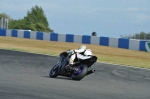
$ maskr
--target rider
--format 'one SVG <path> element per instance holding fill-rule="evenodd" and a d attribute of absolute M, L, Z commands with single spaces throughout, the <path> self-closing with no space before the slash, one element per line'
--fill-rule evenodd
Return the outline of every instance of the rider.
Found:
<path fill-rule="evenodd" d="M 72 67 L 74 63 L 75 58 L 77 57 L 79 59 L 86 59 L 90 58 L 90 56 L 86 56 L 84 53 L 86 50 L 86 46 L 85 45 L 81 45 L 78 49 L 72 50 L 67 51 L 68 55 L 68 61 L 69 63 L 66 67 L 67 69 Z"/>

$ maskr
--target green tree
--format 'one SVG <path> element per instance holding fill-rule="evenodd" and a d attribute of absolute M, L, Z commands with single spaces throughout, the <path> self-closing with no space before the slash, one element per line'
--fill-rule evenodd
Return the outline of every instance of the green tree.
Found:
<path fill-rule="evenodd" d="M 146 34 L 146 39 L 149 39 L 150 41 L 150 32 Z"/>
<path fill-rule="evenodd" d="M 146 39 L 146 33 L 142 31 L 143 32 L 140 32 L 139 36 L 140 34 L 140 39 Z"/>
<path fill-rule="evenodd" d="M 0 16 L 0 18 L 6 18 L 10 20 L 11 20 L 10 16 L 4 13 L 1 13 Z"/>
<path fill-rule="evenodd" d="M 146 33 L 142 31 L 142 32 L 131 35 L 126 36 L 125 34 L 124 36 L 122 35 L 119 36 L 123 38 L 136 39 L 145 39 L 150 40 L 150 32 L 148 33 Z"/>
<path fill-rule="evenodd" d="M 36 31 L 52 32 L 53 32 L 53 30 L 49 28 L 49 25 L 45 14 L 44 13 L 43 9 L 40 7 L 36 5 L 36 6 L 31 8 L 31 9 L 32 10 L 27 12 L 27 16 L 24 17 L 25 21 L 26 22 L 24 23 L 29 25 L 25 27 L 27 28 L 30 29 L 33 30 L 31 29 L 36 29 Z M 32 27 L 33 28 L 30 27 L 31 25 Z"/>
<path fill-rule="evenodd" d="M 15 20 L 11 20 L 9 23 L 9 28 L 12 29 L 23 29 L 35 31 L 51 32 L 54 32 L 52 31 L 54 30 L 50 29 L 49 24 L 42 8 L 36 5 L 37 6 L 32 7 L 31 10 L 27 11 L 27 15 L 22 19 Z"/>
<path fill-rule="evenodd" d="M 11 29 L 24 29 L 25 25 L 25 23 L 24 19 L 21 19 L 17 20 L 12 20 L 9 22 L 9 26 L 7 26 Z"/>

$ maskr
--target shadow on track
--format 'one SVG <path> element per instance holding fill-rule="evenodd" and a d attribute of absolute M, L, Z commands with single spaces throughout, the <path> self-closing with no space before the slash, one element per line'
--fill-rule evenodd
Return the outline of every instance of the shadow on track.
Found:
<path fill-rule="evenodd" d="M 59 76 L 55 78 L 50 78 L 52 79 L 61 79 L 68 80 L 72 80 L 72 79 L 68 77 Z M 47 76 L 41 76 L 44 77 L 49 78 L 51 77 Z"/>

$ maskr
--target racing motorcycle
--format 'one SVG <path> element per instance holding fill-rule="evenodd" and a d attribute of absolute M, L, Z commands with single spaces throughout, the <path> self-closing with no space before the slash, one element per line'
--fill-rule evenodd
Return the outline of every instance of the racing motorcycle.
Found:
<path fill-rule="evenodd" d="M 68 56 L 67 52 L 64 52 L 60 53 L 60 57 L 56 65 L 52 67 L 49 73 L 49 76 L 52 78 L 56 78 L 54 77 L 61 76 L 70 77 L 74 80 L 80 80 L 86 76 L 90 74 L 95 72 L 95 70 L 93 69 L 89 70 L 90 67 L 97 61 L 97 57 L 95 55 L 94 57 L 91 50 L 87 50 L 83 53 L 86 55 L 90 56 L 90 58 L 82 60 L 82 59 L 75 58 L 74 63 L 71 69 L 69 70 L 65 68 L 66 64 L 67 66 L 69 62 L 68 61 L 67 56 Z"/>

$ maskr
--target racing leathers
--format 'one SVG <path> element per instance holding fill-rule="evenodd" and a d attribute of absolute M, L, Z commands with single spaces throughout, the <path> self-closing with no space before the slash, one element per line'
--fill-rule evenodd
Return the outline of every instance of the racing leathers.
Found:
<path fill-rule="evenodd" d="M 67 51 L 68 55 L 67 59 L 68 57 L 69 66 L 72 66 L 74 63 L 75 58 L 82 59 L 82 60 L 90 58 L 90 56 L 87 56 L 83 53 L 87 50 L 83 49 L 79 49 L 77 50 L 78 49 L 74 50 Z"/>

